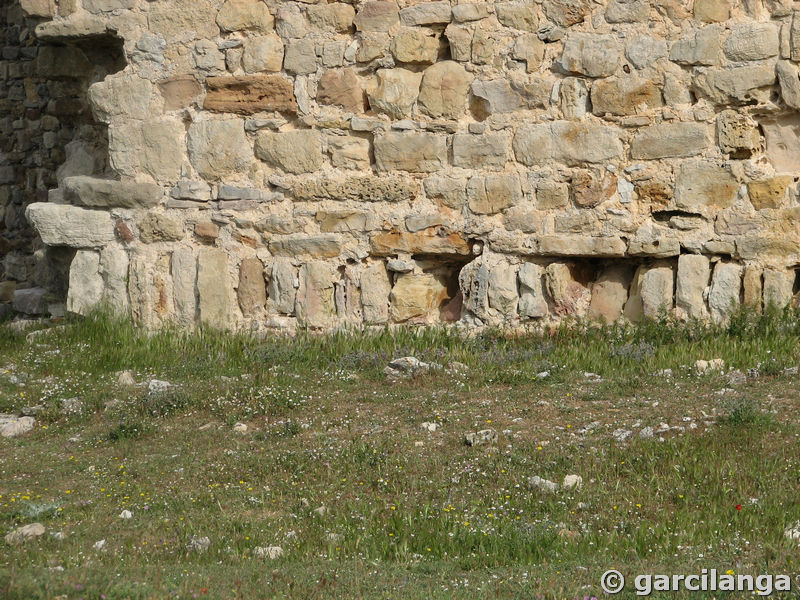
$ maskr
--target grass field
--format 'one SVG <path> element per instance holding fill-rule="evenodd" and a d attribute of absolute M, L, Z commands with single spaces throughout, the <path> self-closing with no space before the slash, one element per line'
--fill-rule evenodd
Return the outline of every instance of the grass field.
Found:
<path fill-rule="evenodd" d="M 614 567 L 632 579 L 636 573 L 691 574 L 710 569 L 737 574 L 800 574 L 800 545 L 783 534 L 800 519 L 800 324 L 797 313 L 761 316 L 740 314 L 724 329 L 655 321 L 634 329 L 571 326 L 523 336 L 489 332 L 467 337 L 445 329 L 260 339 L 209 332 L 144 334 L 124 323 L 101 317 L 67 323 L 33 336 L 0 325 L 0 414 L 38 406 L 34 431 L 0 442 L 0 535 L 38 521 L 46 534 L 15 546 L 0 541 L 0 599 L 320 598 L 499 598 L 602 599 L 601 574 Z M 409 355 L 446 367 L 393 382 L 382 372 L 389 360 Z M 534 475 L 560 484 L 566 475 L 581 475 L 583 486 L 550 492 L 530 484 Z M 499 441 L 487 446 L 466 446 L 465 433 L 495 429 Z M 695 360 L 723 358 L 726 370 L 696 374 Z M 746 598 L 753 594 L 689 593 L 672 598 Z M 147 389 L 153 378 L 173 384 L 163 393 Z M 270 559 L 257 548 L 280 547 L 282 555 Z M 128 369 L 137 385 L 119 380 Z M 630 585 L 620 598 L 636 597 Z"/>

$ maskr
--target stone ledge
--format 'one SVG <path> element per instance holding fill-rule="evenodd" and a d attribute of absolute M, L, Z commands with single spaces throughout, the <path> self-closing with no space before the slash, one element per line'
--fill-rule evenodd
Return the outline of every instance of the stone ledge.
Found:
<path fill-rule="evenodd" d="M 154 184 L 127 182 L 83 176 L 66 177 L 63 183 L 65 200 L 71 204 L 93 208 L 149 208 L 159 204 L 163 196 L 162 188 Z"/>
<path fill-rule="evenodd" d="M 115 240 L 114 228 L 110 213 L 103 211 L 88 210 L 83 208 L 63 204 L 45 203 L 33 203 L 27 207 L 25 214 L 27 219 L 40 235 L 44 243 L 49 246 L 66 246 L 77 248 L 101 247 Z"/>

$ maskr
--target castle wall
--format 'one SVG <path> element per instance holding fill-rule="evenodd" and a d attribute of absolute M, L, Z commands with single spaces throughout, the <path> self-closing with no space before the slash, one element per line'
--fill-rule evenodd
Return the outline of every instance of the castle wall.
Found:
<path fill-rule="evenodd" d="M 798 180 L 800 173 L 800 14 L 788 0 L 584 0 L 292 2 L 250 0 L 23 0 L 23 8 L 45 19 L 35 30 L 40 43 L 56 48 L 37 67 L 81 73 L 94 130 L 107 126 L 107 162 L 44 180 L 50 196 L 27 207 L 26 216 L 47 247 L 71 249 L 66 310 L 82 314 L 104 303 L 151 328 L 168 323 L 250 329 L 451 322 L 517 325 L 567 317 L 639 320 L 664 313 L 723 322 L 739 302 L 759 307 L 793 302 L 800 255 Z M 104 58 L 98 47 L 120 51 L 119 59 Z"/>

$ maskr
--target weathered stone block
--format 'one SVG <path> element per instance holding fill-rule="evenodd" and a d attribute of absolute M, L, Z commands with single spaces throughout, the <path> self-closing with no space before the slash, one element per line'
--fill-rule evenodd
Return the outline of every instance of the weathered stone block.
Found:
<path fill-rule="evenodd" d="M 735 104 L 758 103 L 768 101 L 771 87 L 776 82 L 776 73 L 774 67 L 767 65 L 757 65 L 726 69 L 709 69 L 698 73 L 695 77 L 693 83 L 693 89 L 698 97 L 707 99 L 716 104 Z"/>
<path fill-rule="evenodd" d="M 695 156 L 702 153 L 707 149 L 709 143 L 706 125 L 699 123 L 670 123 L 655 125 L 639 130 L 631 143 L 631 158 L 644 160 Z"/>
<path fill-rule="evenodd" d="M 269 244 L 269 250 L 273 255 L 284 257 L 306 256 L 314 258 L 331 258 L 339 256 L 343 247 L 343 242 L 340 236 L 332 234 L 306 235 L 302 234 L 273 239 Z"/>
<path fill-rule="evenodd" d="M 197 291 L 199 318 L 202 324 L 215 328 L 227 328 L 230 322 L 230 297 L 228 269 L 228 256 L 223 250 L 202 250 L 198 257 L 197 280 Z"/>
<path fill-rule="evenodd" d="M 409 28 L 398 33 L 392 37 L 390 48 L 392 55 L 398 62 L 405 63 L 432 63 L 436 62 L 439 52 L 439 41 L 437 36 L 431 31 L 425 31 L 421 29 Z"/>
<path fill-rule="evenodd" d="M 286 314 L 294 314 L 296 302 L 297 288 L 299 284 L 296 269 L 289 258 L 277 258 L 273 260 L 269 282 L 269 290 L 268 299 L 270 311 Z"/>
<path fill-rule="evenodd" d="M 159 242 L 171 242 L 181 240 L 184 236 L 184 230 L 182 224 L 178 221 L 165 214 L 159 213 L 149 213 L 138 221 L 137 225 L 139 230 L 139 238 L 142 242 L 147 244 Z"/>
<path fill-rule="evenodd" d="M 789 305 L 793 297 L 793 288 L 795 281 L 795 275 L 793 271 L 780 270 L 774 269 L 765 269 L 763 273 L 763 300 L 765 308 L 771 308 L 782 309 Z"/>
<path fill-rule="evenodd" d="M 339 201 L 398 202 L 412 200 L 418 194 L 418 186 L 414 181 L 396 177 L 379 177 L 366 175 L 351 177 L 340 181 L 331 179 L 307 180 L 298 183 L 294 190 L 294 196 L 299 201 L 312 201 L 335 200 Z"/>
<path fill-rule="evenodd" d="M 518 274 L 519 282 L 519 299 L 518 310 L 520 318 L 542 318 L 548 314 L 548 305 L 545 297 L 544 288 L 543 271 L 542 267 L 534 263 L 523 263 L 519 268 Z"/>
<path fill-rule="evenodd" d="M 600 116 L 607 114 L 623 116 L 644 113 L 661 107 L 663 103 L 660 89 L 651 81 L 628 76 L 623 78 L 611 78 L 595 82 L 592 86 L 591 96 L 593 113 Z"/>
<path fill-rule="evenodd" d="M 711 269 L 708 257 L 701 255 L 685 254 L 680 256 L 678 263 L 676 294 L 676 305 L 678 309 L 682 310 L 687 318 L 703 320 L 707 319 L 709 314 L 706 304 L 711 275 Z"/>
<path fill-rule="evenodd" d="M 113 222 L 109 213 L 105 211 L 88 210 L 74 206 L 50 203 L 33 203 L 26 208 L 25 216 L 40 236 L 45 244 L 49 246 L 67 246 L 75 248 L 84 248 L 101 247 L 113 241 L 115 237 Z"/>
<path fill-rule="evenodd" d="M 185 125 L 179 120 L 167 117 L 143 121 L 114 121 L 109 127 L 109 155 L 110 163 L 115 172 L 124 176 L 135 177 L 140 173 L 146 173 L 158 181 L 174 182 L 179 179 L 186 164 L 185 151 Z"/>
<path fill-rule="evenodd" d="M 500 2 L 495 4 L 495 9 L 498 21 L 505 26 L 520 30 L 534 33 L 537 31 L 539 22 L 538 15 L 536 8 L 533 4 L 517 0 L 506 2 Z"/>
<path fill-rule="evenodd" d="M 468 72 L 459 63 L 452 61 L 442 61 L 426 69 L 423 75 L 419 92 L 419 105 L 421 111 L 433 117 L 441 117 L 453 119 L 459 118 L 463 114 L 466 107 L 467 92 L 474 76 Z"/>
<path fill-rule="evenodd" d="M 189 107 L 200 97 L 204 90 L 195 77 L 191 76 L 174 76 L 158 82 L 158 87 L 164 102 L 164 111 L 180 110 Z M 108 97 L 116 98 L 116 94 L 112 94 Z M 109 81 L 110 77 L 103 81 Z"/>
<path fill-rule="evenodd" d="M 701 210 L 707 207 L 725 208 L 729 207 L 735 202 L 739 186 L 738 182 L 728 170 L 711 161 L 696 160 L 684 162 L 679 171 L 676 179 L 675 202 L 679 208 L 690 210 Z"/>
<path fill-rule="evenodd" d="M 81 315 L 87 315 L 94 309 L 98 308 L 103 298 L 104 284 L 103 278 L 100 272 L 100 253 L 92 250 L 79 250 L 74 257 L 70 266 L 68 292 L 66 306 L 68 312 Z"/>
<path fill-rule="evenodd" d="M 379 171 L 401 170 L 418 173 L 434 172 L 444 167 L 447 163 L 447 146 L 445 137 L 427 133 L 400 133 L 390 132 L 377 137 L 374 144 L 376 165 Z"/>
<path fill-rule="evenodd" d="M 756 23 L 745 23 L 732 27 L 730 35 L 724 45 L 724 52 L 727 58 L 732 61 L 750 61 L 766 59 L 777 55 L 779 51 L 779 44 L 778 27 L 773 23 Z"/>
<path fill-rule="evenodd" d="M 481 135 L 457 134 L 453 136 L 453 165 L 457 167 L 483 169 L 500 169 L 504 168 L 509 158 L 510 136 L 504 132 L 496 132 Z"/>
<path fill-rule="evenodd" d="M 449 1 L 434 1 L 424 2 L 402 9 L 399 14 L 401 21 L 408 26 L 431 25 L 449 23 L 451 19 L 451 6 Z"/>
<path fill-rule="evenodd" d="M 395 232 L 387 232 L 370 236 L 370 249 L 372 254 L 378 256 L 387 256 L 402 253 L 408 254 L 466 256 L 470 254 L 471 250 L 467 240 L 457 233 L 442 235 L 426 232 L 413 233 Z"/>
<path fill-rule="evenodd" d="M 522 125 L 517 129 L 513 142 L 513 150 L 518 161 L 526 165 L 549 163 L 554 160 L 573 166 L 583 163 L 599 163 L 621 157 L 623 152 L 621 140 L 621 131 L 615 127 L 565 121 L 557 121 L 550 124 Z"/>
<path fill-rule="evenodd" d="M 466 189 L 467 179 L 458 177 L 445 177 L 434 176 L 424 179 L 424 187 L 425 193 L 428 198 L 436 200 L 448 208 L 459 209 L 466 203 Z"/>
<path fill-rule="evenodd" d="M 580 23 L 591 13 L 592 3 L 590 0 L 546 0 L 542 3 L 545 14 L 549 19 L 562 27 L 568 27 Z"/>
<path fill-rule="evenodd" d="M 250 74 L 266 71 L 271 71 L 276 72 L 281 70 L 284 57 L 284 48 L 282 40 L 274 33 L 264 36 L 259 36 L 246 39 L 244 43 L 244 48 L 242 56 L 242 65 L 246 73 Z"/>
<path fill-rule="evenodd" d="M 300 75 L 308 74 L 316 72 L 317 68 L 317 60 L 314 40 L 308 39 L 302 39 L 300 40 L 290 40 L 285 49 L 284 64 L 284 69 L 288 72 Z"/>
<path fill-rule="evenodd" d="M 204 103 L 204 108 L 209 111 L 234 113 L 247 115 L 265 111 L 275 111 L 295 114 L 297 110 L 297 105 L 294 94 L 294 88 L 290 80 L 280 75 L 224 77 L 210 77 L 205 80 L 208 90 Z"/>
<path fill-rule="evenodd" d="M 481 176 L 472 177 L 467 185 L 467 195 L 469 208 L 475 214 L 495 214 L 518 203 L 521 199 L 522 195 L 520 184 L 517 175 L 490 175 L 485 177 Z"/>
<path fill-rule="evenodd" d="M 323 233 L 330 233 L 353 232 L 365 231 L 367 227 L 368 214 L 366 212 L 354 209 L 342 209 L 338 210 L 321 210 L 316 213 L 316 218 Z"/>
<path fill-rule="evenodd" d="M 394 25 L 399 22 L 399 9 L 397 3 L 393 1 L 369 1 L 361 4 L 354 19 L 354 23 L 358 31 L 367 32 L 386 32 Z"/>
<path fill-rule="evenodd" d="M 362 309 L 365 323 L 369 325 L 376 325 L 388 323 L 389 318 L 389 299 L 392 288 L 386 267 L 382 261 L 368 267 L 362 271 L 360 280 Z"/>
<path fill-rule="evenodd" d="M 588 317 L 609 323 L 615 322 L 621 318 L 628 297 L 628 291 L 632 278 L 632 273 L 630 267 L 623 265 L 613 265 L 604 269 L 592 286 Z"/>
<path fill-rule="evenodd" d="M 576 206 L 583 208 L 592 208 L 612 198 L 617 190 L 617 178 L 614 174 L 604 171 L 597 173 L 581 170 L 573 173 L 572 182 L 572 197 Z"/>
<path fill-rule="evenodd" d="M 365 106 L 365 95 L 359 80 L 353 69 L 333 69 L 325 71 L 319 81 L 317 91 L 317 101 L 322 104 L 339 106 L 348 111 L 356 113 L 363 113 Z"/>
<path fill-rule="evenodd" d="M 187 141 L 190 162 L 201 176 L 210 180 L 218 180 L 228 175 L 246 170 L 253 163 L 253 150 L 245 134 L 243 123 L 240 119 L 196 121 L 188 128 Z"/>
<path fill-rule="evenodd" d="M 714 270 L 709 296 L 709 305 L 711 316 L 715 323 L 726 323 L 730 316 L 737 308 L 740 303 L 743 267 L 734 263 L 718 262 Z"/>
<path fill-rule="evenodd" d="M 267 5 L 259 0 L 227 0 L 222 6 L 217 16 L 217 23 L 222 30 L 230 32 L 244 30 L 252 30 L 265 33 L 272 29 L 274 20 L 268 9 Z"/>
<path fill-rule="evenodd" d="M 694 65 L 714 65 L 719 64 L 721 57 L 721 35 L 724 29 L 720 26 L 713 25 L 691 31 L 671 46 L 669 54 L 670 60 L 679 64 Z"/>
<path fill-rule="evenodd" d="M 734 158 L 748 158 L 761 147 L 761 138 L 757 123 L 747 116 L 740 114 L 733 110 L 725 110 L 718 115 L 716 125 L 718 143 L 721 151 L 730 154 Z"/>
<path fill-rule="evenodd" d="M 255 145 L 255 155 L 262 160 L 289 173 L 307 173 L 315 171 L 321 168 L 324 160 L 321 148 L 322 140 L 319 132 L 314 130 L 297 130 L 282 132 L 259 132 Z"/>
<path fill-rule="evenodd" d="M 648 20 L 650 13 L 650 3 L 646 0 L 611 0 L 606 8 L 605 18 L 608 23 L 630 23 L 643 22 Z"/>
<path fill-rule="evenodd" d="M 147 208 L 159 204 L 163 196 L 163 191 L 159 186 L 152 184 L 117 181 L 86 176 L 66 177 L 63 182 L 64 198 L 67 202 L 77 205 L 94 208 Z"/>
<path fill-rule="evenodd" d="M 376 112 L 380 112 L 397 119 L 409 117 L 419 94 L 419 88 L 422 78 L 422 74 L 413 72 L 405 69 L 399 68 L 395 69 L 379 69 L 376 73 L 376 78 L 366 89 L 370 105 Z"/>
<path fill-rule="evenodd" d="M 110 123 L 112 119 L 119 117 L 144 120 L 152 116 L 152 110 L 154 86 L 150 81 L 132 73 L 118 73 L 91 85 L 88 90 L 88 99 L 95 118 L 104 123 Z"/>
<path fill-rule="evenodd" d="M 262 314 L 265 308 L 267 298 L 266 293 L 266 284 L 264 276 L 264 267 L 260 260 L 256 258 L 244 258 L 240 264 L 239 271 L 239 283 L 237 291 L 239 307 L 245 317 L 254 317 Z"/>
<path fill-rule="evenodd" d="M 730 16 L 731 10 L 735 0 L 695 0 L 694 5 L 694 18 L 703 22 L 719 22 L 726 21 Z"/>
<path fill-rule="evenodd" d="M 771 209 L 780 208 L 785 202 L 787 189 L 794 182 L 794 178 L 790 176 L 780 176 L 748 183 L 748 191 L 751 202 L 756 210 Z"/>
<path fill-rule="evenodd" d="M 538 254 L 542 256 L 561 257 L 621 257 L 625 255 L 627 248 L 625 241 L 617 237 L 595 237 L 583 235 L 562 234 L 564 235 L 546 235 L 538 238 Z"/>
<path fill-rule="evenodd" d="M 335 282 L 338 278 L 333 267 L 327 263 L 319 261 L 310 261 L 301 266 L 299 277 L 299 287 L 297 291 L 295 311 L 299 321 L 302 325 L 312 328 L 323 328 L 330 327 L 334 322 L 336 317 L 335 292 Z"/>
<path fill-rule="evenodd" d="M 616 40 L 613 36 L 582 33 L 570 35 L 566 40 L 561 58 L 561 65 L 568 71 L 585 75 L 592 78 L 607 77 L 614 74 L 619 66 L 620 60 L 620 50 Z"/>
<path fill-rule="evenodd" d="M 197 276 L 197 260 L 192 249 L 184 246 L 174 249 L 171 257 L 170 270 L 173 283 L 173 292 L 176 316 L 179 324 L 184 327 L 191 328 L 196 324 L 197 298 L 196 290 Z"/>
<path fill-rule="evenodd" d="M 355 16 L 355 9 L 349 4 L 341 2 L 334 2 L 327 4 L 313 4 L 307 7 L 307 15 L 311 25 L 324 30 L 339 33 L 347 33 L 352 29 Z"/>
<path fill-rule="evenodd" d="M 370 145 L 368 140 L 362 138 L 338 136 L 332 136 L 328 138 L 328 147 L 331 157 L 331 163 L 334 167 L 350 169 L 369 169 L 370 165 Z"/>

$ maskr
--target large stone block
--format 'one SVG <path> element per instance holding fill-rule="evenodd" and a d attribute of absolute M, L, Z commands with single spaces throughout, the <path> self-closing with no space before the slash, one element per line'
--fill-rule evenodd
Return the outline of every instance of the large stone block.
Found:
<path fill-rule="evenodd" d="M 422 77 L 422 84 L 419 91 L 419 106 L 421 111 L 433 117 L 443 117 L 447 119 L 458 119 L 466 110 L 467 92 L 474 76 L 458 63 L 450 60 L 445 60 L 427 68 Z"/>
<path fill-rule="evenodd" d="M 614 36 L 583 33 L 577 33 L 569 36 L 566 40 L 561 58 L 561 65 L 568 71 L 585 75 L 592 78 L 607 77 L 614 74 L 619 66 L 621 55 L 617 40 Z"/>
<path fill-rule="evenodd" d="M 245 317 L 253 317 L 262 314 L 265 308 L 267 299 L 266 292 L 266 284 L 263 265 L 258 258 L 244 258 L 240 264 L 239 269 L 239 282 L 237 292 L 239 306 L 242 312 Z"/>
<path fill-rule="evenodd" d="M 325 71 L 319 81 L 317 89 L 317 101 L 322 104 L 334 105 L 339 106 L 348 111 L 356 113 L 364 112 L 365 104 L 364 91 L 354 69 L 347 68 L 345 69 L 333 69 Z"/>
<path fill-rule="evenodd" d="M 242 58 L 242 65 L 245 72 L 249 74 L 267 71 L 276 72 L 281 70 L 284 57 L 284 47 L 281 39 L 275 32 L 268 35 L 253 37 L 245 40 Z"/>
<path fill-rule="evenodd" d="M 174 250 L 171 257 L 170 270 L 173 283 L 175 310 L 178 323 L 183 327 L 192 328 L 195 324 L 197 316 L 197 295 L 196 291 L 197 277 L 197 260 L 192 249 L 188 247 L 181 246 Z"/>
<path fill-rule="evenodd" d="M 239 119 L 226 119 L 222 120 L 210 120 L 195 122 L 189 128 L 187 137 L 189 156 L 190 161 L 199 174 L 203 177 L 210 180 L 218 180 L 233 173 L 245 171 L 253 162 L 253 150 L 245 134 L 243 121 Z"/>
<path fill-rule="evenodd" d="M 731 28 L 731 32 L 724 46 L 724 52 L 727 58 L 732 61 L 750 61 L 766 59 L 777 55 L 779 51 L 779 43 L 778 26 L 774 23 L 761 23 L 751 22 L 737 25 Z"/>
<path fill-rule="evenodd" d="M 694 211 L 701 210 L 708 207 L 721 208 L 728 208 L 735 202 L 740 185 L 729 171 L 724 167 L 712 161 L 697 160 L 684 162 L 677 174 L 675 192 L 675 203 L 679 208 Z"/>
<path fill-rule="evenodd" d="M 297 104 L 294 93 L 294 87 L 291 80 L 281 75 L 260 75 L 229 77 L 210 77 L 205 80 L 208 90 L 204 103 L 204 108 L 209 111 L 234 113 L 247 115 L 265 111 L 275 111 L 293 114 L 297 112 Z"/>
<path fill-rule="evenodd" d="M 740 300 L 742 283 L 743 267 L 739 264 L 723 262 L 718 262 L 714 271 L 708 298 L 710 311 L 712 319 L 715 323 L 726 323 L 730 316 L 738 307 Z"/>
<path fill-rule="evenodd" d="M 710 23 L 726 21 L 730 16 L 732 8 L 734 4 L 734 0 L 695 0 L 694 5 L 694 18 L 702 22 Z"/>
<path fill-rule="evenodd" d="M 563 234 L 561 235 L 548 235 L 540 236 L 538 240 L 538 254 L 542 256 L 559 257 L 621 257 L 625 255 L 627 248 L 625 241 L 619 237 L 603 236 L 594 237 L 586 235 Z"/>
<path fill-rule="evenodd" d="M 335 2 L 327 4 L 308 5 L 307 14 L 310 24 L 323 30 L 340 33 L 348 33 L 352 28 L 355 15 L 355 10 L 351 5 L 341 2 Z"/>
<path fill-rule="evenodd" d="M 429 133 L 404 133 L 390 132 L 377 137 L 374 144 L 376 165 L 379 171 L 401 170 L 417 173 L 425 173 L 437 171 L 447 165 L 447 145 L 445 137 Z"/>
<path fill-rule="evenodd" d="M 275 256 L 286 257 L 305 256 L 315 258 L 331 258 L 339 256 L 343 248 L 343 242 L 340 236 L 333 234 L 326 234 L 310 235 L 299 234 L 274 239 L 269 244 L 269 250 Z"/>
<path fill-rule="evenodd" d="M 793 297 L 793 288 L 795 281 L 795 274 L 793 271 L 773 269 L 765 269 L 763 275 L 763 302 L 765 308 L 773 308 L 782 309 L 789 305 Z"/>
<path fill-rule="evenodd" d="M 691 319 L 706 320 L 709 315 L 706 304 L 711 274 L 710 262 L 708 257 L 701 255 L 685 254 L 680 256 L 678 263 L 676 291 L 676 305 L 678 309 L 682 310 L 687 318 Z"/>
<path fill-rule="evenodd" d="M 109 156 L 111 167 L 120 175 L 134 177 L 141 173 L 146 173 L 158 181 L 173 182 L 177 181 L 186 165 L 185 148 L 185 126 L 179 119 L 167 118 L 140 121 L 136 120 L 114 121 L 109 127 Z"/>
<path fill-rule="evenodd" d="M 86 248 L 101 247 L 115 240 L 114 228 L 110 213 L 103 211 L 90 210 L 68 205 L 49 203 L 35 203 L 28 206 L 25 212 L 25 216 L 40 236 L 45 244 L 49 246 L 67 246 L 75 248 Z"/>
<path fill-rule="evenodd" d="M 88 90 L 88 100 L 95 118 L 104 123 L 109 123 L 114 119 L 119 117 L 142 120 L 150 118 L 154 111 L 154 93 L 155 87 L 150 81 L 132 73 L 118 73 L 91 85 Z"/>
<path fill-rule="evenodd" d="M 433 32 L 415 28 L 409 28 L 400 32 L 393 36 L 390 45 L 391 52 L 396 61 L 403 63 L 432 63 L 436 62 L 439 52 L 439 39 Z"/>
<path fill-rule="evenodd" d="M 422 78 L 422 74 L 413 72 L 407 69 L 398 68 L 394 69 L 379 69 L 376 73 L 375 79 L 366 88 L 370 106 L 377 112 L 386 114 L 393 118 L 400 119 L 410 117 L 412 109 L 419 95 L 419 88 Z"/>
<path fill-rule="evenodd" d="M 586 315 L 590 304 L 591 293 L 584 280 L 580 275 L 578 266 L 570 263 L 562 263 L 556 262 L 547 266 L 545 270 L 545 283 L 548 294 L 553 304 L 553 314 L 560 316 L 569 316 L 582 317 Z"/>
<path fill-rule="evenodd" d="M 631 158 L 636 159 L 657 159 L 695 156 L 704 152 L 709 146 L 708 128 L 705 124 L 689 122 L 687 123 L 665 123 L 644 128 L 638 131 L 631 144 Z"/>
<path fill-rule="evenodd" d="M 721 57 L 721 36 L 724 29 L 720 26 L 709 26 L 690 31 L 670 47 L 669 58 L 674 62 L 687 65 L 716 65 L 720 63 Z"/>
<path fill-rule="evenodd" d="M 518 0 L 514 0 L 506 2 L 500 2 L 495 4 L 495 11 L 499 22 L 507 27 L 529 32 L 533 33 L 537 33 L 539 23 L 538 12 L 535 6 L 531 3 Z"/>
<path fill-rule="evenodd" d="M 199 318 L 201 323 L 210 327 L 222 329 L 227 328 L 230 322 L 230 314 L 231 308 L 228 269 L 228 256 L 224 251 L 211 249 L 201 251 L 198 258 L 197 283 Z"/>
<path fill-rule="evenodd" d="M 605 18 L 608 23 L 634 23 L 647 21 L 650 14 L 650 2 L 646 0 L 611 0 L 606 8 Z"/>
<path fill-rule="evenodd" d="M 471 252 L 469 244 L 459 233 L 443 235 L 427 232 L 416 233 L 394 232 L 387 232 L 374 235 L 370 238 L 370 249 L 372 254 L 378 256 L 387 256 L 399 254 L 416 254 L 436 256 L 468 256 Z"/>
<path fill-rule="evenodd" d="M 506 132 L 495 132 L 481 135 L 459 134 L 454 135 L 452 144 L 453 158 L 453 165 L 457 167 L 483 169 L 503 169 L 509 159 L 510 137 Z"/>
<path fill-rule="evenodd" d="M 277 258 L 273 260 L 269 281 L 268 304 L 270 312 L 276 312 L 284 314 L 294 314 L 296 300 L 297 288 L 299 284 L 297 274 L 297 269 L 293 266 L 291 258 Z"/>
<path fill-rule="evenodd" d="M 388 323 L 389 318 L 389 299 L 392 287 L 386 267 L 382 261 L 368 267 L 362 271 L 360 280 L 362 309 L 365 323 L 369 325 L 376 325 Z"/>
<path fill-rule="evenodd" d="M 334 324 L 336 317 L 335 292 L 335 283 L 338 279 L 335 269 L 330 264 L 319 261 L 310 261 L 301 266 L 300 271 L 295 310 L 298 320 L 302 325 L 312 328 L 327 328 Z"/>
<path fill-rule="evenodd" d="M 274 20 L 266 4 L 259 0 L 227 0 L 222 6 L 217 16 L 217 23 L 222 30 L 229 32 L 244 30 L 250 30 L 265 33 L 272 29 Z"/>
<path fill-rule="evenodd" d="M 354 19 L 354 23 L 358 31 L 367 32 L 386 32 L 400 20 L 399 13 L 399 9 L 397 3 L 393 1 L 368 1 L 361 4 Z"/>
<path fill-rule="evenodd" d="M 520 318 L 542 318 L 548 314 L 548 305 L 545 297 L 543 276 L 544 274 L 542 267 L 534 263 L 523 263 L 519 268 L 518 274 L 519 282 L 519 299 L 518 310 Z"/>
<path fill-rule="evenodd" d="M 631 268 L 625 265 L 613 265 L 604 269 L 592 286 L 592 293 L 588 317 L 609 323 L 615 322 L 621 318 L 628 296 L 628 291 L 632 278 Z"/>
<path fill-rule="evenodd" d="M 623 149 L 620 130 L 616 127 L 566 121 L 556 121 L 550 124 L 522 125 L 516 131 L 513 142 L 513 150 L 518 161 L 526 165 L 547 164 L 554 160 L 574 166 L 584 163 L 600 163 L 622 157 Z"/>
<path fill-rule="evenodd" d="M 71 204 L 93 208 L 147 208 L 155 206 L 160 203 L 163 197 L 163 189 L 154 184 L 125 182 L 86 176 L 74 176 L 63 179 L 64 199 Z"/>
<path fill-rule="evenodd" d="M 591 12 L 593 4 L 590 0 L 545 0 L 543 3 L 544 12 L 548 19 L 563 27 L 570 27 L 582 22 Z"/>
<path fill-rule="evenodd" d="M 364 175 L 351 177 L 341 180 L 322 178 L 301 181 L 294 188 L 294 197 L 299 201 L 322 201 L 327 200 L 365 202 L 399 202 L 412 200 L 418 193 L 419 186 L 415 181 L 397 177 Z"/>
<path fill-rule="evenodd" d="M 722 152 L 729 154 L 734 158 L 744 159 L 749 157 L 761 147 L 761 138 L 757 123 L 747 115 L 741 114 L 733 110 L 725 110 L 718 114 L 716 126 L 718 144 Z"/>
<path fill-rule="evenodd" d="M 769 65 L 756 65 L 725 69 L 709 69 L 699 72 L 693 79 L 693 90 L 698 97 L 707 99 L 711 102 L 717 104 L 747 104 L 765 102 L 769 100 L 771 88 L 776 80 L 776 72 L 774 67 Z"/>
<path fill-rule="evenodd" d="M 467 197 L 470 210 L 475 214 L 495 214 L 518 203 L 522 197 L 520 182 L 516 175 L 499 175 L 475 176 L 470 179 L 467 185 Z"/>
<path fill-rule="evenodd" d="M 256 138 L 255 149 L 255 155 L 272 166 L 280 168 L 289 173 L 301 174 L 316 171 L 322 167 L 324 159 L 321 148 L 322 140 L 319 132 L 314 130 L 297 130 L 282 132 L 260 132 Z"/>
<path fill-rule="evenodd" d="M 592 108 L 593 113 L 600 116 L 607 114 L 622 116 L 644 113 L 659 108 L 663 105 L 661 91 L 652 81 L 629 76 L 621 78 L 611 78 L 595 82 L 592 86 L 591 94 Z"/>
<path fill-rule="evenodd" d="M 449 299 L 446 282 L 436 275 L 428 273 L 406 273 L 399 276 L 391 291 L 390 298 L 390 317 L 395 322 L 406 322 L 410 320 L 421 321 L 438 321 L 439 311 L 443 304 Z"/>
<path fill-rule="evenodd" d="M 451 5 L 449 1 L 438 0 L 434 1 L 423 2 L 400 10 L 399 16 L 401 21 L 408 26 L 431 25 L 449 23 L 451 19 Z"/>
<path fill-rule="evenodd" d="M 68 292 L 66 306 L 68 312 L 86 316 L 93 310 L 99 307 L 103 297 L 104 285 L 103 277 L 100 273 L 100 253 L 93 250 L 79 250 L 74 257 L 70 266 Z"/>

